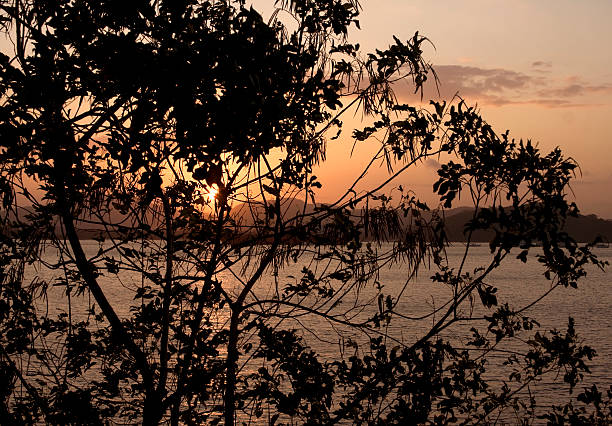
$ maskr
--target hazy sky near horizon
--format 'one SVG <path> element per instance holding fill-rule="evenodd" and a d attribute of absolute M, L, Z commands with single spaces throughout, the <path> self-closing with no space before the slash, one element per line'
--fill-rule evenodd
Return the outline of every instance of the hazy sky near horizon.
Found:
<path fill-rule="evenodd" d="M 362 0 L 361 31 L 353 30 L 349 36 L 367 51 L 390 45 L 393 34 L 402 40 L 410 39 L 416 31 L 429 38 L 435 46 L 426 49 L 425 56 L 433 65 L 440 79 L 441 99 L 451 99 L 456 92 L 470 103 L 478 105 L 484 118 L 500 133 L 508 129 L 515 138 L 530 139 L 546 151 L 558 146 L 581 165 L 581 172 L 572 186 L 582 211 L 612 219 L 612 198 L 607 194 L 612 185 L 612 125 L 612 26 L 608 23 L 612 15 L 612 0 L 588 0 L 580 2 L 568 0 L 440 0 L 433 2 L 402 0 Z M 330 145 L 327 164 L 317 172 L 330 194 L 340 193 L 342 186 L 358 173 L 358 167 L 349 166 L 349 158 L 345 151 Z M 431 192 L 435 167 L 429 165 L 430 172 L 410 175 L 410 181 L 397 181 L 405 186 L 412 187 L 425 201 L 434 202 Z M 273 1 L 258 0 L 254 6 L 266 16 L 272 9 Z M 425 98 L 438 98 L 436 91 L 431 89 L 425 92 Z M 409 94 L 410 86 L 397 88 L 398 95 Z M 359 164 L 360 157 L 358 152 L 351 160 Z"/>

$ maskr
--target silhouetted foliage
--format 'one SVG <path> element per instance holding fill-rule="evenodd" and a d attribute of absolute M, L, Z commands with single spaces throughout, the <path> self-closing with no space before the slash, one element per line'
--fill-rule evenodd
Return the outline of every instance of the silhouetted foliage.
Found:
<path fill-rule="evenodd" d="M 487 277 L 507 257 L 536 258 L 552 288 L 576 286 L 587 265 L 605 266 L 590 251 L 563 232 L 564 222 L 579 212 L 565 197 L 576 163 L 557 150 L 543 155 L 534 144 L 496 134 L 475 109 L 458 100 L 450 104 L 431 102 L 431 109 L 405 104 L 393 94 L 393 83 L 409 79 L 418 94 L 426 80 L 437 78 L 421 52 L 428 40 L 417 33 L 407 42 L 394 38 L 390 47 L 366 54 L 346 38 L 350 27 L 358 26 L 359 4 L 356 0 L 280 1 L 269 22 L 242 1 L 70 1 L 1 0 L 0 24 L 13 49 L 0 54 L 0 189 L 3 199 L 0 263 L 0 415 L 11 423 L 103 424 L 109 421 L 185 424 L 225 422 L 388 423 L 488 422 L 508 408 L 533 419 L 535 401 L 523 402 L 522 392 L 544 375 L 561 373 L 570 390 L 578 386 L 595 352 L 579 340 L 571 318 L 566 331 L 546 332 L 525 315 L 526 306 L 513 307 L 501 300 Z M 363 174 L 382 160 L 389 172 L 389 180 L 370 190 L 356 190 L 363 175 L 334 204 L 315 204 L 319 183 L 312 169 L 325 160 L 326 143 L 342 143 L 342 116 L 357 111 L 365 115 L 364 127 L 353 131 L 351 144 L 379 143 L 381 147 Z M 443 213 L 462 193 L 477 207 L 465 230 L 468 256 L 472 231 L 491 229 L 490 263 L 469 272 L 446 262 Z M 385 288 L 378 272 L 385 266 L 399 263 L 408 281 L 423 264 L 433 269 L 433 281 L 450 291 L 445 303 L 415 319 L 399 308 L 403 292 Z M 440 195 L 441 207 L 433 210 L 401 186 L 391 198 L 390 181 L 431 157 L 443 162 L 433 189 Z M 610 421 L 610 407 L 595 388 L 577 397 L 594 411 L 566 405 L 542 415 L 552 423 Z M 520 336 L 526 344 L 507 359 L 512 371 L 501 387 L 486 381 L 487 360 L 501 342 Z M 335 355 L 325 354 L 315 345 L 321 323 L 335 331 L 340 342 Z M 458 347 L 441 333 L 461 323 L 473 326 L 467 349 Z M 403 339 L 389 331 L 392 323 L 410 324 L 425 320 L 429 327 Z M 536 241 L 543 247 L 538 251 L 529 250 Z M 485 315 L 473 314 L 480 303 Z"/>

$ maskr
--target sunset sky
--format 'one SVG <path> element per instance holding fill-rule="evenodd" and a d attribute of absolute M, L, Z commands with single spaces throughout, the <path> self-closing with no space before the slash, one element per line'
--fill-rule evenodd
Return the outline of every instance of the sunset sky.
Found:
<path fill-rule="evenodd" d="M 425 58 L 433 64 L 440 80 L 440 97 L 448 101 L 457 93 L 473 105 L 477 104 L 484 118 L 499 132 L 509 129 L 515 139 L 532 139 L 545 152 L 558 145 L 581 165 L 581 171 L 572 186 L 582 213 L 593 213 L 612 220 L 612 158 L 610 154 L 612 147 L 612 36 L 612 0 L 589 0 L 581 2 L 568 0 L 451 0 L 425 1 L 401 0 L 362 0 L 361 30 L 354 29 L 350 35 L 351 40 L 360 43 L 364 52 L 388 47 L 394 35 L 403 40 L 411 38 L 417 30 L 434 44 L 426 49 Z M 375 143 L 358 146 L 350 157 L 351 142 L 345 139 L 328 145 L 328 161 L 315 172 L 324 185 L 318 201 L 331 202 L 358 176 L 370 153 L 377 148 Z M 415 191 L 418 197 L 433 205 L 438 204 L 431 190 L 438 164 L 432 160 L 421 165 L 417 171 L 395 182 Z M 255 0 L 253 5 L 266 18 L 274 11 L 274 0 Z M 410 95 L 413 88 L 407 84 L 397 86 L 396 95 L 417 103 L 419 98 Z M 351 135 L 350 128 L 359 124 L 356 118 L 349 117 L 345 124 L 345 136 Z M 370 186 L 378 182 L 384 175 L 382 171 L 372 174 L 366 181 Z M 425 99 L 438 98 L 438 93 L 431 86 L 425 93 Z M 0 40 L 0 48 L 7 49 L 7 40 Z M 468 204 L 468 200 L 460 200 L 458 205 Z"/>
<path fill-rule="evenodd" d="M 434 65 L 441 82 L 441 97 L 448 100 L 458 93 L 472 104 L 477 103 L 484 118 L 499 132 L 509 129 L 515 138 L 532 139 L 543 151 L 559 146 L 580 164 L 582 173 L 572 185 L 583 213 L 595 213 L 606 218 L 612 218 L 612 175 L 610 150 L 612 146 L 612 27 L 609 23 L 612 13 L 612 0 L 592 0 L 581 2 L 566 0 L 509 1 L 473 0 L 428 2 L 405 0 L 362 0 L 361 30 L 352 33 L 350 38 L 361 43 L 365 51 L 388 46 L 394 34 L 403 40 L 409 39 L 417 30 L 431 40 L 435 47 L 427 50 L 425 56 Z M 356 172 L 359 166 L 349 166 L 347 152 L 331 144 L 327 164 L 317 172 L 328 191 L 321 197 L 334 197 Z M 431 203 L 435 203 L 430 191 L 435 167 L 425 164 L 422 171 L 399 183 L 412 187 L 420 197 Z M 257 1 L 254 6 L 265 15 L 272 10 L 273 1 Z M 358 165 L 362 155 L 358 151 L 351 160 Z M 430 90 L 426 97 L 437 97 L 437 92 Z M 406 85 L 404 91 L 400 86 L 399 95 L 411 89 Z"/>

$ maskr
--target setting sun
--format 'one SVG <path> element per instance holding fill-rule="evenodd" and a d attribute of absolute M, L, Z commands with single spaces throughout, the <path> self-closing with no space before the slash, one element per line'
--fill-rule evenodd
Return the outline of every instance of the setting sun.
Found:
<path fill-rule="evenodd" d="M 215 201 L 218 193 L 218 189 L 215 184 L 215 186 L 213 186 L 209 187 L 209 190 L 206 196 L 209 202 L 212 203 Z"/>

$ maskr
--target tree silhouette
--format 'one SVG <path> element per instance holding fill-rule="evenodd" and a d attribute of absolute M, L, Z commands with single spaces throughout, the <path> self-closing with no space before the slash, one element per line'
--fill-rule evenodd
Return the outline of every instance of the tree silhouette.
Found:
<path fill-rule="evenodd" d="M 561 231 L 566 218 L 578 212 L 564 197 L 577 164 L 556 150 L 544 156 L 533 144 L 496 134 L 474 109 L 461 102 L 431 104 L 430 109 L 404 104 L 393 95 L 393 83 L 409 79 L 417 94 L 436 73 L 421 55 L 426 38 L 419 35 L 366 55 L 346 37 L 351 26 L 358 26 L 359 4 L 356 0 L 282 1 L 268 23 L 243 1 L 63 1 L 1 0 L 1 26 L 12 47 L 0 56 L 0 187 L 2 194 L 0 349 L 1 415 L 12 423 L 99 424 L 113 419 L 151 424 L 256 421 L 322 423 L 363 423 L 483 421 L 509 407 L 520 409 L 520 392 L 544 374 L 561 371 L 571 390 L 579 381 L 595 351 L 579 342 L 571 319 L 566 332 L 543 333 L 521 308 L 498 302 L 495 287 L 486 282 L 491 272 L 510 256 L 538 259 L 552 288 L 575 286 L 587 264 L 604 265 L 589 251 Z M 381 147 L 359 179 L 382 158 L 390 178 L 369 191 L 355 192 L 356 183 L 332 205 L 315 203 L 319 183 L 312 168 L 325 161 L 326 144 L 341 137 L 343 116 L 357 110 L 368 117 L 368 125 L 352 132 L 352 144 L 377 140 Z M 432 279 L 450 291 L 446 303 L 421 317 L 436 320 L 408 342 L 388 332 L 391 322 L 416 322 L 399 309 L 402 293 L 388 293 L 379 278 L 380 269 L 398 262 L 407 278 L 427 263 L 437 271 Z M 471 272 L 446 265 L 443 212 L 463 192 L 477 208 L 465 232 L 493 229 L 490 263 Z M 411 192 L 399 187 L 394 200 L 388 191 L 392 180 L 431 157 L 445 159 L 434 187 L 443 205 L 432 211 Z M 502 389 L 491 388 L 483 377 L 487 357 L 501 341 L 522 333 L 534 334 L 524 351 L 512 353 L 513 372 Z M 312 324 L 330 324 L 354 354 L 345 350 L 332 357 L 321 356 L 307 335 Z M 561 407 L 553 415 L 603 421 L 609 416 L 596 388 L 585 393 L 580 401 L 597 406 L 594 413 Z M 440 333 L 466 321 L 471 324 L 477 356 L 443 339 Z M 480 302 L 490 314 L 479 317 L 464 309 Z M 534 404 L 521 407 L 527 418 L 533 416 Z M 540 252 L 529 251 L 535 242 L 543 244 Z"/>

